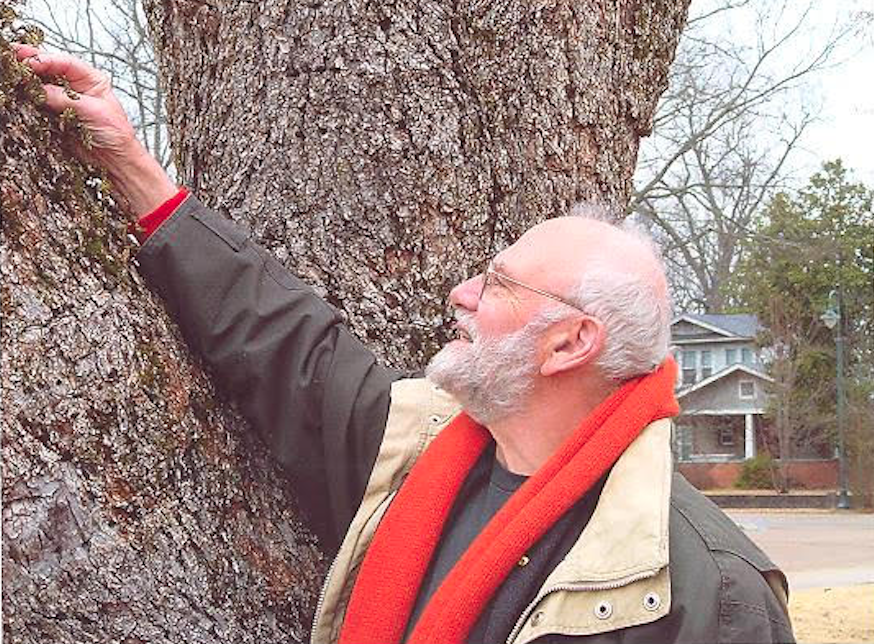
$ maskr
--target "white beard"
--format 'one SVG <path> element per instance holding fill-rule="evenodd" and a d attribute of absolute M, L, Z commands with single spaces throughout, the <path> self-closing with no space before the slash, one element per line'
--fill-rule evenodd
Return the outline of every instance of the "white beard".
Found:
<path fill-rule="evenodd" d="M 524 327 L 512 333 L 494 338 L 483 337 L 475 328 L 472 314 L 456 312 L 456 319 L 471 338 L 471 342 L 456 341 L 446 346 L 433 357 L 426 368 L 426 376 L 433 382 L 457 398 L 468 414 L 478 422 L 485 425 L 507 417 L 523 409 L 533 389 L 540 365 L 537 359 L 537 343 L 542 331 L 551 324 L 552 320 L 536 317 Z"/>

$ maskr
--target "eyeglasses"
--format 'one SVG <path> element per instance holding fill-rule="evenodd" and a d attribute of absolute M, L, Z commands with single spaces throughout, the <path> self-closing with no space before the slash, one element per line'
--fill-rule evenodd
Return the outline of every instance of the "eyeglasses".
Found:
<path fill-rule="evenodd" d="M 508 276 L 494 269 L 494 259 L 488 263 L 483 275 L 482 287 L 478 298 L 482 300 L 488 286 L 498 284 L 500 280 L 508 282 L 522 288 L 536 293 L 569 306 L 579 311 L 584 312 L 580 306 L 562 297 L 532 286 Z"/>

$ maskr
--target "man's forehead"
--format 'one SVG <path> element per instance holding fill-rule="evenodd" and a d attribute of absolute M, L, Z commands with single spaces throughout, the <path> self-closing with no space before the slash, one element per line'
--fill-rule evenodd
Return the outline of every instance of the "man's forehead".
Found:
<path fill-rule="evenodd" d="M 562 217 L 541 222 L 524 233 L 515 243 L 498 253 L 493 260 L 496 270 L 503 268 L 510 270 L 515 266 L 522 268 L 540 268 L 560 270 L 575 270 L 594 247 L 603 242 L 605 236 L 609 236 L 615 228 L 607 224 L 578 217 Z"/>

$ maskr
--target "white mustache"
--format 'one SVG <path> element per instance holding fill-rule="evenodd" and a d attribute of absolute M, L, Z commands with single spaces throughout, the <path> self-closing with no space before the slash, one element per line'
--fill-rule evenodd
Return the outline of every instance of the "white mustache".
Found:
<path fill-rule="evenodd" d="M 454 316 L 455 320 L 454 327 L 463 332 L 469 337 L 471 341 L 475 341 L 479 335 L 474 318 L 473 314 L 462 310 L 456 309 L 454 312 Z"/>

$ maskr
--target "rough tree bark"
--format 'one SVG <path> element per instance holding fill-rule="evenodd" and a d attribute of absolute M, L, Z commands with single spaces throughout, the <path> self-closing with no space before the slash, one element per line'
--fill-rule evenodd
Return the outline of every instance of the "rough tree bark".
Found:
<path fill-rule="evenodd" d="M 57 119 L 50 119 L 33 105 L 34 83 L 27 80 L 5 40 L 0 35 L 0 197 L 2 201 L 2 292 L 2 379 L 2 590 L 4 641 L 15 643 L 147 642 L 151 643 L 278 642 L 305 638 L 311 622 L 315 593 L 326 565 L 314 539 L 295 518 L 295 503 L 262 447 L 245 437 L 240 419 L 218 404 L 208 379 L 190 358 L 161 306 L 124 262 L 130 251 L 123 216 L 107 202 L 99 188 L 85 184 L 89 172 L 62 150 Z"/>
<path fill-rule="evenodd" d="M 536 221 L 566 213 L 575 201 L 594 197 L 623 212 L 628 200 L 640 135 L 648 134 L 656 102 L 663 89 L 687 9 L 687 0 L 652 2 L 613 0 L 471 2 L 406 0 L 393 2 L 265 0 L 261 2 L 146 0 L 161 70 L 167 85 L 168 110 L 181 181 L 213 207 L 244 223 L 295 272 L 323 289 L 330 301 L 346 313 L 352 329 L 396 366 L 418 367 L 447 339 L 446 294 L 455 283 Z"/>
<path fill-rule="evenodd" d="M 449 286 L 536 220 L 564 213 L 578 198 L 597 197 L 621 211 L 627 201 L 639 137 L 647 132 L 683 22 L 689 0 L 466 3 L 263 2 L 146 0 L 167 86 L 181 180 L 210 205 L 252 228 L 256 237 L 346 313 L 354 330 L 396 366 L 420 366 L 446 335 L 445 297 Z M 3 40 L 0 105 L 3 217 L 3 615 L 7 637 L 16 642 L 214 642 L 285 641 L 305 637 L 324 563 L 311 537 L 296 523 L 293 500 L 258 443 L 248 438 L 232 409 L 215 401 L 212 386 L 183 349 L 176 331 L 124 260 L 130 249 L 116 224 L 121 218 L 98 189 L 83 185 L 84 169 L 59 150 L 57 128 L 32 106 Z"/>

